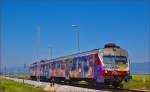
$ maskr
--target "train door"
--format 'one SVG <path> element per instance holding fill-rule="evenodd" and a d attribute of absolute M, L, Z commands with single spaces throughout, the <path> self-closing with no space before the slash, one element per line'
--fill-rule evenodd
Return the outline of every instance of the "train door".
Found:
<path fill-rule="evenodd" d="M 95 54 L 95 78 L 97 83 L 101 83 L 104 82 L 102 74 L 102 65 L 100 60 L 98 54 Z"/>
<path fill-rule="evenodd" d="M 69 63 L 72 61 L 70 59 L 66 59 L 65 64 L 66 62 L 65 74 L 65 79 L 68 80 L 69 80 L 69 69 L 70 71 Z"/>
<path fill-rule="evenodd" d="M 44 75 L 47 79 L 49 76 L 49 64 L 47 64 L 49 63 L 45 64 L 45 70 L 44 73 L 45 71 Z"/>

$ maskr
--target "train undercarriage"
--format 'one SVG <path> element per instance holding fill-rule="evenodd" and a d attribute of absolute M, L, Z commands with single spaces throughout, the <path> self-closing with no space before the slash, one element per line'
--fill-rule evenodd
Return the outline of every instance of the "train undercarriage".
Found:
<path fill-rule="evenodd" d="M 69 83 L 67 84 L 75 83 L 80 81 L 84 81 L 89 85 L 95 86 L 98 87 L 104 85 L 104 86 L 108 86 L 112 88 L 123 88 L 123 86 L 122 81 L 126 80 L 124 78 L 115 76 L 111 77 L 107 77 L 103 80 L 105 81 L 100 83 L 96 82 L 96 79 L 90 78 L 71 78 L 67 79 L 64 77 L 55 77 L 47 78 L 44 76 L 40 76 L 39 79 L 40 77 L 40 81 L 48 82 L 61 83 L 59 82 Z M 35 76 L 31 76 L 31 79 L 36 81 L 37 79 L 37 77 Z"/>

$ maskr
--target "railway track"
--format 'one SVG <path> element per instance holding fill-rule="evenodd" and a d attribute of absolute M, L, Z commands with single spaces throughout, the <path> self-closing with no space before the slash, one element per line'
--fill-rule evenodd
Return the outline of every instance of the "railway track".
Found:
<path fill-rule="evenodd" d="M 65 85 L 77 87 L 87 88 L 88 89 L 101 90 L 106 91 L 119 92 L 150 92 L 149 90 L 145 90 L 135 89 L 116 89 L 109 86 L 103 85 L 104 84 L 99 84 L 99 86 L 95 85 L 84 84 L 80 84 L 76 82 L 72 83 L 74 82 L 71 83 L 63 82 L 55 82 L 56 84 Z M 47 82 L 49 81 L 45 81 L 43 82 Z"/>
<path fill-rule="evenodd" d="M 74 83 L 68 83 L 58 82 L 60 83 L 56 83 L 62 85 L 67 85 L 77 87 L 79 87 L 91 89 L 104 91 L 117 92 L 150 92 L 149 90 L 145 90 L 135 89 L 119 89 L 121 88 L 117 89 L 113 88 L 109 86 L 104 85 L 102 84 L 98 86 L 94 85 L 89 85 Z"/>

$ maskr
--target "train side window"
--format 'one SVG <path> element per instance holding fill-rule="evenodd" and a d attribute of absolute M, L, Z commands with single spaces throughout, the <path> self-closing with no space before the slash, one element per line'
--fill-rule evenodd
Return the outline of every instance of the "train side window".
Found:
<path fill-rule="evenodd" d="M 69 61 L 69 69 L 72 70 L 72 61 L 73 60 Z"/>
<path fill-rule="evenodd" d="M 76 67 L 77 58 L 74 58 L 72 62 L 72 69 L 73 71 L 77 68 Z"/>
<path fill-rule="evenodd" d="M 51 69 L 51 64 L 49 62 L 49 69 Z"/>
<path fill-rule="evenodd" d="M 46 71 L 48 69 L 49 65 L 47 63 L 46 66 Z"/>
<path fill-rule="evenodd" d="M 94 65 L 94 61 L 89 61 L 89 66 L 93 67 L 92 66 Z"/>
<path fill-rule="evenodd" d="M 55 69 L 55 65 L 56 64 L 52 63 L 52 70 Z"/>
<path fill-rule="evenodd" d="M 47 66 L 48 64 L 48 69 L 50 69 L 50 65 L 48 63 Z"/>
<path fill-rule="evenodd" d="M 63 61 L 62 65 L 62 69 L 65 69 L 65 63 Z"/>
<path fill-rule="evenodd" d="M 57 69 L 60 69 L 60 62 L 58 62 L 57 65 Z"/>

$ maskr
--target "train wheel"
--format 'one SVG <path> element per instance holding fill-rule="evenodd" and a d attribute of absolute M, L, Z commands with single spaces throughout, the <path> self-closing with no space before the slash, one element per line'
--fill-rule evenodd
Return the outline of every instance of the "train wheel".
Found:
<path fill-rule="evenodd" d="M 116 89 L 121 88 L 119 89 L 123 88 L 123 84 L 119 82 L 120 83 L 116 82 L 113 82 L 112 86 Z"/>
<path fill-rule="evenodd" d="M 123 84 L 121 83 L 119 84 L 119 88 L 123 89 L 121 88 L 123 88 Z"/>
<path fill-rule="evenodd" d="M 119 83 L 114 81 L 112 84 L 113 88 L 117 89 L 119 85 Z"/>

